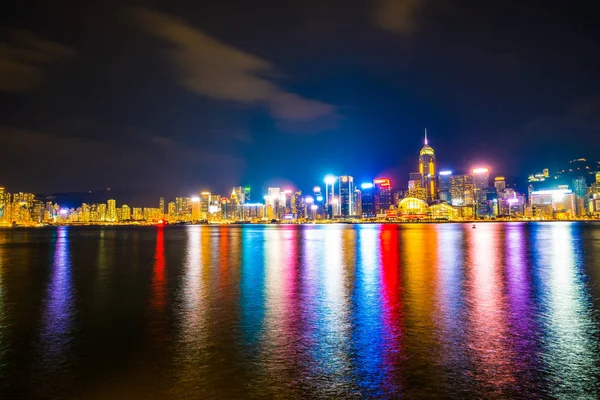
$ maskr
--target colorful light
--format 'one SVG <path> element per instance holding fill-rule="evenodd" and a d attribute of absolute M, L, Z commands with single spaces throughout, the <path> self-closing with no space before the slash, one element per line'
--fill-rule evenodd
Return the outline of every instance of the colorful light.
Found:
<path fill-rule="evenodd" d="M 331 185 L 335 184 L 336 179 L 335 176 L 331 175 L 327 175 L 324 180 L 324 181 L 327 185 Z"/>
<path fill-rule="evenodd" d="M 195 203 L 198 202 L 200 202 L 200 197 L 196 196 L 195 196 L 191 198 L 191 201 Z"/>
<path fill-rule="evenodd" d="M 475 168 L 474 170 L 473 168 L 473 173 L 478 174 L 483 173 L 487 173 L 490 171 L 486 168 Z"/>
<path fill-rule="evenodd" d="M 440 171 L 439 174 L 441 176 L 447 176 L 452 174 L 452 171 L 448 170 L 446 171 Z"/>
<path fill-rule="evenodd" d="M 379 179 L 375 179 L 373 182 L 381 187 L 389 187 L 391 186 L 391 182 L 390 179 L 386 178 L 377 178 Z"/>
<path fill-rule="evenodd" d="M 361 189 L 369 189 L 373 188 L 373 184 L 371 183 L 362 183 L 361 185 Z"/>

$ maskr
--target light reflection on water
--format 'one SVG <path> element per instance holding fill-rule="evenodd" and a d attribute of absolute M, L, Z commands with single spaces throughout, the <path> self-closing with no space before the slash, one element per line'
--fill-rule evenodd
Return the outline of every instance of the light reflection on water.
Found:
<path fill-rule="evenodd" d="M 31 398 L 63 397 L 230 398 L 433 397 L 470 398 L 544 397 L 595 398 L 600 394 L 600 298 L 600 259 L 593 254 L 600 249 L 600 225 L 557 223 L 531 224 L 490 224 L 464 225 L 195 226 L 155 228 L 66 228 L 32 231 L 12 230 L 0 231 L 0 373 L 10 381 L 0 383 L 2 393 Z M 109 380 L 105 377 L 117 358 L 124 366 Z"/>

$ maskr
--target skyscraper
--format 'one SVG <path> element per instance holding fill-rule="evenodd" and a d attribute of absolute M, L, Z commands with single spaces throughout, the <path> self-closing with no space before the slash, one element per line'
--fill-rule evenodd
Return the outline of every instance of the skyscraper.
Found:
<path fill-rule="evenodd" d="M 131 210 L 129 206 L 125 204 L 123 204 L 121 208 L 121 220 L 126 221 L 131 219 Z"/>
<path fill-rule="evenodd" d="M 200 215 L 201 219 L 205 220 L 208 219 L 209 209 L 209 207 L 211 203 L 211 193 L 207 191 L 203 191 L 205 192 L 201 192 L 200 201 Z"/>
<path fill-rule="evenodd" d="M 588 207 L 589 201 L 588 201 L 586 181 L 585 177 L 581 176 L 572 179 L 573 192 L 575 196 L 576 210 L 576 216 L 582 216 L 587 214 Z"/>
<path fill-rule="evenodd" d="M 505 178 L 501 176 L 494 178 L 494 184 L 496 191 L 498 194 L 503 192 L 506 188 L 506 185 Z"/>
<path fill-rule="evenodd" d="M 427 200 L 432 201 L 437 197 L 436 178 L 435 156 L 434 151 L 428 144 L 427 131 L 425 128 L 424 145 L 419 154 L 419 172 L 421 175 L 421 187 L 427 190 Z"/>
<path fill-rule="evenodd" d="M 486 168 L 477 168 L 473 170 L 473 179 L 474 189 L 485 189 L 489 187 L 489 170 Z"/>
<path fill-rule="evenodd" d="M 163 197 L 160 197 L 159 200 L 159 212 L 161 215 L 161 219 L 163 215 L 164 217 L 165 211 L 165 202 Z"/>
<path fill-rule="evenodd" d="M 345 175 L 339 177 L 340 207 L 340 213 L 342 217 L 348 217 L 354 215 L 355 211 L 354 206 L 355 208 L 354 192 L 353 177 Z"/>
<path fill-rule="evenodd" d="M 361 186 L 361 209 L 363 218 L 374 218 L 376 214 L 375 210 L 374 199 L 374 185 L 371 183 L 363 183 Z"/>
<path fill-rule="evenodd" d="M 5 191 L 4 187 L 0 187 L 0 223 L 5 221 L 5 214 L 7 210 L 7 194 Z"/>
<path fill-rule="evenodd" d="M 450 180 L 452 175 L 452 171 L 439 171 L 439 196 L 440 200 L 444 201 L 449 202 L 451 201 L 450 186 Z"/>
<path fill-rule="evenodd" d="M 451 201 L 453 206 L 472 206 L 474 199 L 474 192 L 473 176 L 469 175 L 450 175 L 450 191 Z"/>
<path fill-rule="evenodd" d="M 116 217 L 116 200 L 110 198 L 107 202 L 108 206 L 107 213 L 107 220 L 111 222 L 116 222 L 117 218 Z"/>
<path fill-rule="evenodd" d="M 378 178 L 373 181 L 374 185 L 374 205 L 376 214 L 385 214 L 386 212 L 392 204 L 392 187 L 390 179 L 386 178 Z"/>

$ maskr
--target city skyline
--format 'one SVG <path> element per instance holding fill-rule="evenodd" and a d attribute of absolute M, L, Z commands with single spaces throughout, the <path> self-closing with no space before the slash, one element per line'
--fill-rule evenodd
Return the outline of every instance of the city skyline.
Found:
<path fill-rule="evenodd" d="M 29 193 L 18 192 L 11 195 L 4 187 L 0 187 L 0 223 L 4 225 L 46 223 L 146 223 L 251 222 L 305 222 L 346 220 L 356 222 L 361 221 L 444 220 L 449 221 L 505 218 L 530 219 L 568 219 L 600 216 L 600 162 L 590 162 L 584 158 L 572 159 L 567 167 L 552 173 L 545 167 L 542 172 L 528 174 L 526 191 L 483 164 L 465 173 L 439 168 L 436 154 L 425 128 L 422 147 L 415 159 L 416 172 L 409 172 L 407 185 L 395 183 L 387 177 L 376 177 L 359 183 L 352 175 L 338 175 L 328 174 L 309 191 L 290 185 L 281 186 L 273 185 L 253 196 L 251 186 L 234 186 L 229 196 L 203 190 L 165 202 L 165 197 L 159 197 L 159 208 L 136 205 L 130 206 L 121 200 L 119 207 L 115 198 L 104 201 L 82 201 L 80 205 L 67 203 L 54 196 L 45 197 Z"/>

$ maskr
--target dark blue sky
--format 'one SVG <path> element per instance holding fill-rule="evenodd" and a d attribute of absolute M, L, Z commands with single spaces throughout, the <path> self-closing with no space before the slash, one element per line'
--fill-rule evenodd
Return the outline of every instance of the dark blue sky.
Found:
<path fill-rule="evenodd" d="M 104 187 L 127 187 L 150 196 L 188 195 L 201 189 L 227 193 L 234 184 L 251 184 L 257 194 L 267 183 L 312 188 L 327 173 L 354 175 L 360 182 L 385 173 L 404 187 L 408 172 L 414 169 L 426 126 L 440 166 L 462 171 L 484 163 L 500 174 L 525 177 L 532 170 L 580 156 L 600 159 L 600 57 L 598 47 L 600 36 L 592 2 L 504 2 L 389 0 L 367 1 L 222 1 L 216 2 L 104 1 L 19 2 L 12 11 L 3 14 L 0 47 L 0 132 L 1 138 L 0 181 L 9 191 L 27 190 L 39 192 L 76 191 Z"/>

